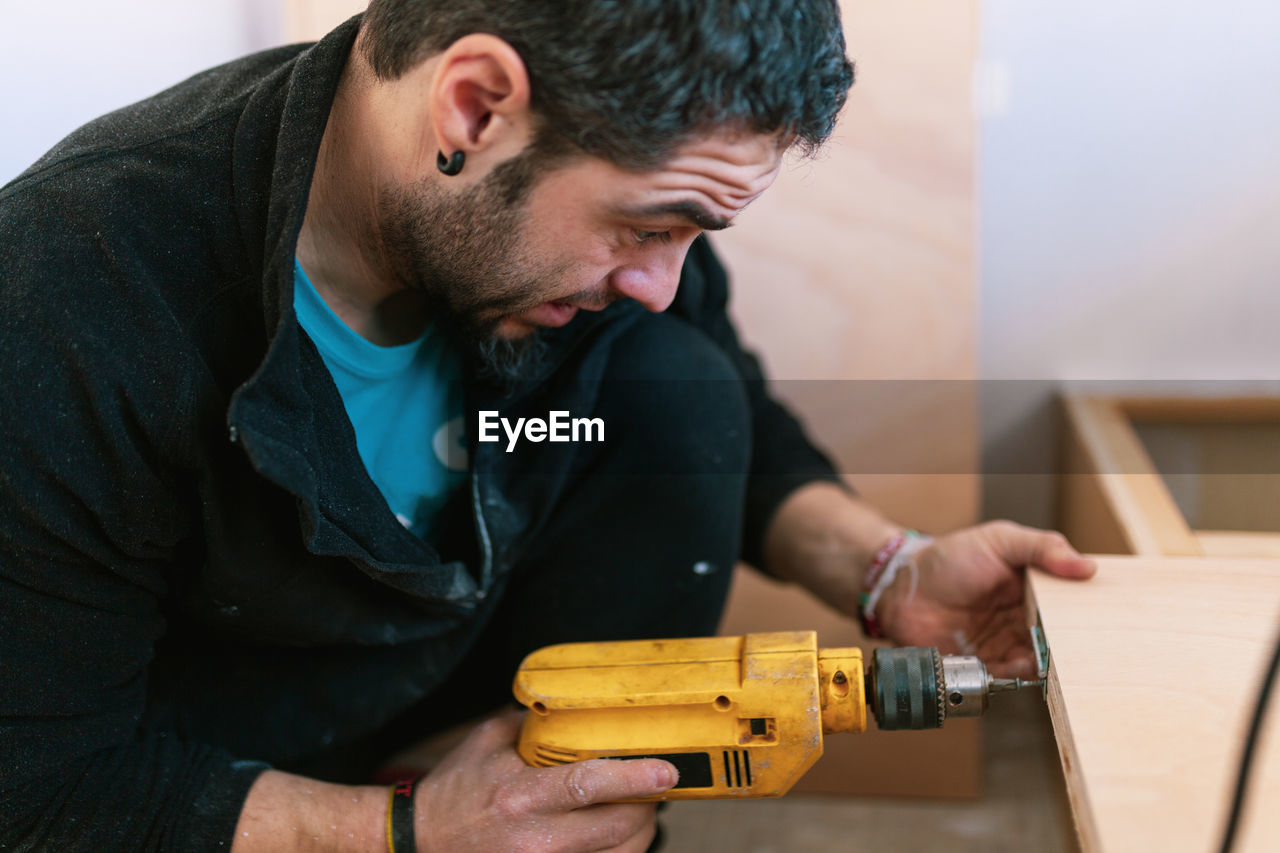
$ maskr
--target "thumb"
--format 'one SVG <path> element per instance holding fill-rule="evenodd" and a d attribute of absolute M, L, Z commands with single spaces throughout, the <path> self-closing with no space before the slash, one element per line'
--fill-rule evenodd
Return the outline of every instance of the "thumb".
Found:
<path fill-rule="evenodd" d="M 538 801 L 543 810 L 550 811 L 570 810 L 598 803 L 656 795 L 673 786 L 679 780 L 675 768 L 666 761 L 649 759 L 620 760 L 612 759 L 592 759 L 538 771 L 543 776 L 544 784 L 539 786 Z"/>
<path fill-rule="evenodd" d="M 1066 578 L 1085 579 L 1093 576 L 1097 569 L 1096 561 L 1081 555 L 1060 532 L 1035 529 L 1010 522 L 998 522 L 992 526 L 993 541 L 998 555 L 1013 567 L 1034 566 L 1051 574 Z"/>

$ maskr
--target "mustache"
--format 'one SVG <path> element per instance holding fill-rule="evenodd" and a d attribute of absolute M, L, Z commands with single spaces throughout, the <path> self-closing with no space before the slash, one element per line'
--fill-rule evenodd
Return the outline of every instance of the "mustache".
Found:
<path fill-rule="evenodd" d="M 593 289 L 587 289 L 555 301 L 574 305 L 585 310 L 599 311 L 604 309 L 615 302 L 625 297 L 619 294 Z"/>
<path fill-rule="evenodd" d="M 486 300 L 476 313 L 484 317 L 486 324 L 495 324 L 503 318 L 518 314 L 548 302 L 569 304 L 585 310 L 594 311 L 602 310 L 625 297 L 619 294 L 592 287 L 565 296 L 548 299 L 545 294 L 541 295 L 533 294 L 529 295 L 521 294 L 504 298 Z"/>

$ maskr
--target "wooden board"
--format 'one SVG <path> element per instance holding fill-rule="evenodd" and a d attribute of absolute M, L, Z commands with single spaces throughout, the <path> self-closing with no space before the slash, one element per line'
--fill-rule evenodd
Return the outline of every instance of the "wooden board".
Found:
<path fill-rule="evenodd" d="M 1280 533 L 1255 533 L 1232 531 L 1219 531 L 1197 530 L 1196 535 L 1204 555 L 1216 557 L 1259 557 L 1280 558 Z"/>
<path fill-rule="evenodd" d="M 1200 546 L 1122 408 L 1115 399 L 1072 397 L 1064 398 L 1067 432 L 1065 468 L 1061 486 L 1061 530 L 1083 550 L 1140 555 L 1199 555 Z"/>
<path fill-rule="evenodd" d="M 1280 534 L 1280 397 L 1190 398 L 1098 397 L 1068 396 L 1064 398 L 1065 428 L 1063 475 L 1060 480 L 1059 526 L 1079 548 L 1097 553 L 1181 556 L 1277 556 L 1276 543 Z"/>
<path fill-rule="evenodd" d="M 1219 846 L 1242 745 L 1264 667 L 1280 624 L 1280 561 L 1258 559 L 1103 557 L 1097 578 L 1083 584 L 1031 573 L 1031 608 L 1038 608 L 1051 656 L 1047 698 L 1083 851 L 1211 851 Z M 1237 851 L 1280 850 L 1280 703 L 1274 697 L 1258 752 Z"/>
<path fill-rule="evenodd" d="M 1133 420 L 1134 427 L 1187 523 L 1193 529 L 1269 532 L 1280 531 L 1280 422 L 1232 422 L 1224 418 L 1216 423 L 1167 420 L 1151 421 Z"/>

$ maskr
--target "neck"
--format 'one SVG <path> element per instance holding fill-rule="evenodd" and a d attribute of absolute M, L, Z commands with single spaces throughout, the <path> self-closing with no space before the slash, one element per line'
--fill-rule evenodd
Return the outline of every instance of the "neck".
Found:
<path fill-rule="evenodd" d="M 338 87 L 321 144 L 296 251 L 297 257 L 321 297 L 345 324 L 369 341 L 384 347 L 405 343 L 420 335 L 427 322 L 423 295 L 405 289 L 396 277 L 379 228 L 378 191 L 382 178 L 377 164 L 389 161 L 378 150 L 377 116 L 370 104 L 374 83 L 354 50 Z"/>

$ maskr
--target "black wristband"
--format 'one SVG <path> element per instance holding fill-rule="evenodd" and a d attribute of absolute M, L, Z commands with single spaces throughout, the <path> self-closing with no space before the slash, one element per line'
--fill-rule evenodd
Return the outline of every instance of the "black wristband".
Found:
<path fill-rule="evenodd" d="M 386 826 L 387 847 L 388 853 L 416 853 L 414 802 L 414 795 L 419 779 L 405 779 L 394 784 L 389 790 Z"/>

